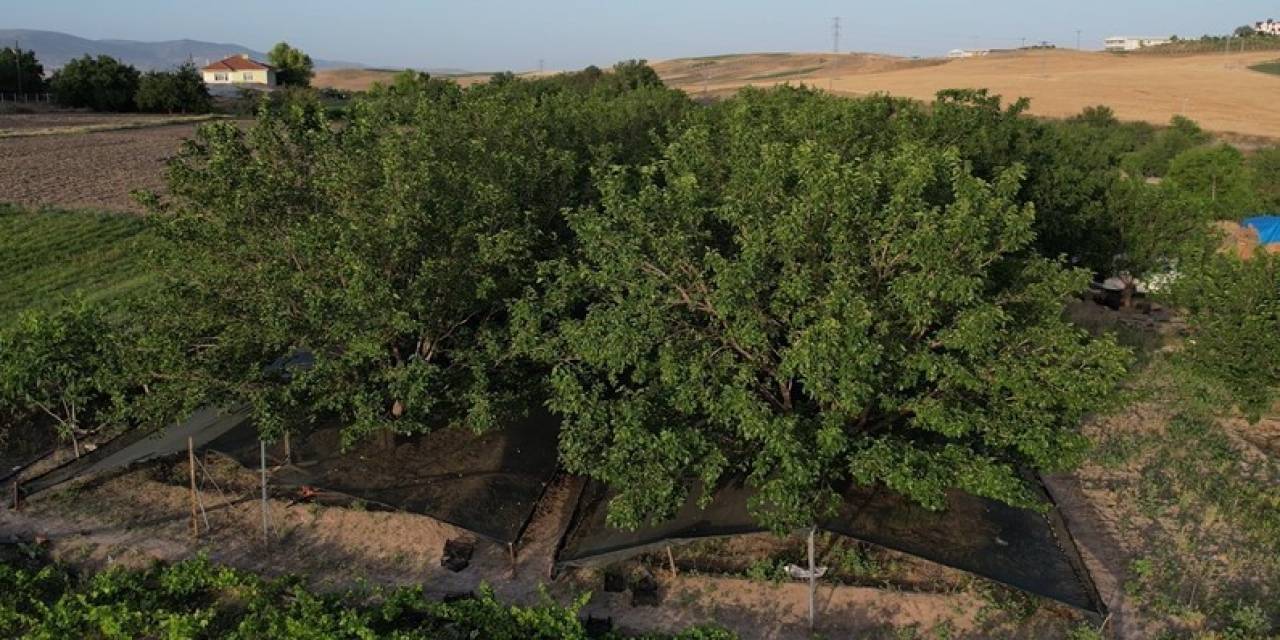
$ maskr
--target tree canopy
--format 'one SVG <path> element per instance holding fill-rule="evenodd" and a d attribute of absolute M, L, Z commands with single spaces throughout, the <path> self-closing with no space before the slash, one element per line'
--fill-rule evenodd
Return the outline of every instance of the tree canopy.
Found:
<path fill-rule="evenodd" d="M 50 87 L 58 104 L 75 108 L 88 108 L 99 111 L 132 111 L 135 107 L 135 97 L 139 83 L 139 72 L 133 67 L 106 55 L 91 57 L 87 55 L 70 61 L 63 67 L 54 73 L 50 81 Z"/>
<path fill-rule="evenodd" d="M 138 109 L 145 112 L 184 113 L 204 113 L 212 110 L 212 100 L 207 88 L 199 72 L 193 64 L 187 63 L 172 71 L 152 71 L 141 76 L 135 100 Z"/>
<path fill-rule="evenodd" d="M 1067 270 L 1028 251 L 1033 235 L 1034 207 L 1017 200 L 1024 171 L 1016 165 L 999 170 L 991 182 L 974 177 L 958 151 L 908 141 L 855 159 L 842 157 L 813 142 L 788 140 L 787 127 L 752 127 L 757 115 L 750 94 L 724 104 L 722 122 L 685 129 L 653 164 L 601 173 L 602 203 L 569 215 L 579 252 L 548 267 L 548 294 L 521 307 L 518 316 L 532 336 L 546 330 L 551 337 L 526 343 L 553 366 L 551 407 L 564 418 L 562 457 L 568 469 L 604 480 L 620 492 L 610 508 L 612 521 L 625 527 L 670 514 L 683 500 L 691 477 L 710 485 L 739 473 L 758 488 L 757 515 L 777 528 L 809 524 L 830 509 L 839 481 L 885 484 L 929 506 L 939 506 L 951 487 L 1021 505 L 1034 502 L 1018 475 L 1021 468 L 1056 469 L 1073 462 L 1085 444 L 1075 427 L 1093 400 L 1110 389 L 1125 371 L 1126 352 L 1108 340 L 1093 340 L 1061 319 L 1062 299 L 1083 287 L 1088 274 Z"/>
<path fill-rule="evenodd" d="M 307 54 L 283 41 L 276 44 L 268 53 L 268 63 L 275 68 L 277 83 L 288 86 L 309 86 L 314 73 L 312 58 Z"/>
<path fill-rule="evenodd" d="M 36 93 L 45 91 L 44 69 L 36 57 L 34 51 L 11 47 L 0 48 L 0 93 Z"/>

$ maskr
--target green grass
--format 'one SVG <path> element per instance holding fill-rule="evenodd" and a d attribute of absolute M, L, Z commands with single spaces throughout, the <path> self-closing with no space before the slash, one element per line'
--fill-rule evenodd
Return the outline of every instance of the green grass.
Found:
<path fill-rule="evenodd" d="M 1280 75 L 1280 60 L 1277 60 L 1248 67 L 1254 71 L 1274 75 Z"/>
<path fill-rule="evenodd" d="M 0 325 L 10 322 L 24 309 L 53 307 L 78 291 L 90 300 L 108 300 L 121 297 L 149 282 L 151 278 L 145 268 L 145 254 L 153 242 L 142 220 L 136 216 L 80 211 L 45 210 L 33 211 L 0 204 L 0 276 Z"/>

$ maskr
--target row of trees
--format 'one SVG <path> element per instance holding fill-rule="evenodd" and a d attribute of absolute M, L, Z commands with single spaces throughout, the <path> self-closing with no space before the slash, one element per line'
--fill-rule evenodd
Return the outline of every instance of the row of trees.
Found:
<path fill-rule="evenodd" d="M 635 63 L 536 80 L 507 77 L 467 89 L 420 74 L 407 74 L 353 102 L 343 127 L 333 127 L 314 101 L 264 108 L 251 131 L 224 122 L 205 126 L 170 166 L 167 196 L 147 198 L 156 232 L 165 238 L 155 268 L 161 282 L 108 332 L 119 357 L 104 396 L 138 422 L 179 419 L 200 405 L 248 403 L 267 437 L 336 419 L 349 441 L 385 432 L 418 433 L 452 425 L 491 429 L 541 403 L 562 418 L 561 459 L 568 469 L 606 481 L 616 490 L 610 519 L 625 526 L 668 515 L 682 503 L 696 478 L 707 485 L 740 477 L 758 489 L 755 515 L 777 528 L 808 524 L 829 511 L 843 482 L 880 483 L 933 507 L 954 487 L 1021 506 L 1036 502 L 1022 472 L 1068 468 L 1086 447 L 1077 423 L 1123 379 L 1131 355 L 1109 338 L 1093 338 L 1063 318 L 1063 306 L 1097 272 L 1154 267 L 1176 259 L 1206 287 L 1230 273 L 1198 266 L 1212 257 L 1203 203 L 1219 198 L 1221 185 L 1181 179 L 1183 123 L 1164 131 L 1119 123 L 1103 108 L 1059 124 L 1035 121 L 983 91 L 947 91 L 930 106 L 883 96 L 847 100 L 804 89 L 752 90 L 705 108 L 663 85 L 646 65 Z M 1208 372 L 1276 322 L 1273 314 L 1246 321 L 1215 308 L 1192 322 L 1220 337 L 1194 354 Z M 1259 257 L 1249 294 L 1264 297 L 1275 263 Z M 309 368 L 268 366 L 302 350 L 315 356 Z M 1274 349 L 1247 363 L 1274 372 Z M 1147 165 L 1166 175 L 1158 186 L 1134 170 Z M 1154 147 L 1181 149 L 1168 167 Z M 1179 223 L 1176 228 L 1144 223 L 1144 214 Z"/>
<path fill-rule="evenodd" d="M 212 99 L 200 73 L 193 63 L 187 62 L 172 70 L 141 73 L 134 67 L 109 56 L 85 56 L 69 61 L 46 81 L 43 68 L 32 51 L 6 47 L 0 50 L 0 92 L 36 92 L 51 91 L 59 104 L 69 107 L 113 112 L 136 111 L 167 113 L 205 113 L 212 109 Z M 313 75 L 313 63 L 309 55 L 281 41 L 268 54 L 269 63 L 277 69 L 277 82 L 287 86 L 308 86 Z"/>

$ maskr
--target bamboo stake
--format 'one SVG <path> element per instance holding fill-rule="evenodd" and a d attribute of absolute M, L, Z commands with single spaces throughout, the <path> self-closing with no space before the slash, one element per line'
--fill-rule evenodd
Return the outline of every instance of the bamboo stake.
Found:
<path fill-rule="evenodd" d="M 673 577 L 677 577 L 678 573 L 676 565 L 674 559 L 671 547 L 670 545 L 666 545 L 666 553 L 669 564 L 670 571 Z"/>
<path fill-rule="evenodd" d="M 815 528 L 810 528 L 807 547 L 808 553 L 809 587 L 809 628 L 812 632 L 815 626 L 816 612 L 816 577 L 815 554 Z"/>
<path fill-rule="evenodd" d="M 193 439 L 189 435 L 188 440 L 189 468 L 190 494 L 191 508 L 191 528 L 193 538 L 199 538 L 199 527 L 197 505 L 197 498 L 195 461 Z"/>
<path fill-rule="evenodd" d="M 261 483 L 262 527 L 263 543 L 265 546 L 268 542 L 267 482 L 266 467 L 266 449 L 265 442 L 260 440 Z"/>

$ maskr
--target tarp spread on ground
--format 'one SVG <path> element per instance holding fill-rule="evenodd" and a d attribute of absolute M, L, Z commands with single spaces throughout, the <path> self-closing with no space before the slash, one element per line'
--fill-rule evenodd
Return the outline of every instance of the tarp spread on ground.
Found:
<path fill-rule="evenodd" d="M 1273 215 L 1250 217 L 1243 221 L 1244 225 L 1253 229 L 1258 233 L 1260 244 L 1265 245 L 1280 243 L 1280 216 Z"/>
<path fill-rule="evenodd" d="M 946 510 L 939 512 L 930 511 L 884 488 L 854 486 L 845 492 L 838 515 L 820 524 L 818 528 L 956 568 L 1089 611 L 1105 613 L 1104 606 L 1056 508 L 1045 515 L 957 492 L 950 493 Z M 763 532 L 748 512 L 748 499 L 755 493 L 741 482 L 730 482 L 717 491 L 705 509 L 699 508 L 696 490 L 672 520 L 660 525 L 627 532 L 608 526 L 605 521 L 609 492 L 603 485 L 590 481 L 585 487 L 557 560 L 558 566 L 601 566 L 645 552 L 660 550 L 664 545 L 712 537 Z"/>
<path fill-rule="evenodd" d="M 235 428 L 248 424 L 248 413 L 243 409 L 228 411 L 201 409 L 184 422 L 161 429 L 137 429 L 126 432 L 88 452 L 22 484 L 24 494 L 31 496 L 73 479 L 124 469 L 131 465 L 187 451 L 189 437 L 196 448 L 201 448 Z"/>
<path fill-rule="evenodd" d="M 558 421 L 543 413 L 504 428 L 479 434 L 462 429 L 443 429 L 424 436 L 400 437 L 392 447 L 367 442 L 343 454 L 338 428 L 324 428 L 290 440 L 291 463 L 285 465 L 281 443 L 271 446 L 268 463 L 272 466 L 271 488 L 292 490 L 303 486 L 376 505 L 430 516 L 502 543 L 516 542 L 557 467 Z M 244 411 L 224 413 L 204 409 L 187 421 L 161 430 L 128 432 L 88 454 L 22 484 L 25 494 L 32 495 L 72 479 L 119 470 L 143 462 L 187 451 L 187 437 L 191 437 L 197 450 L 223 453 L 250 469 L 259 467 L 260 453 L 256 429 Z"/>
<path fill-rule="evenodd" d="M 397 437 L 393 446 L 367 441 L 342 454 L 339 429 L 321 428 L 303 437 L 293 436 L 290 445 L 291 464 L 280 465 L 271 476 L 272 487 L 308 487 L 389 508 L 422 514 L 460 527 L 500 543 L 514 543 L 518 539 L 557 468 L 558 421 L 543 412 L 504 428 L 478 433 L 463 429 L 443 429 L 423 436 Z M 260 453 L 256 432 L 248 428 L 232 430 L 210 444 L 209 449 L 225 454 L 248 467 L 258 467 Z M 271 447 L 269 464 L 283 463 L 283 449 L 279 443 Z"/>

